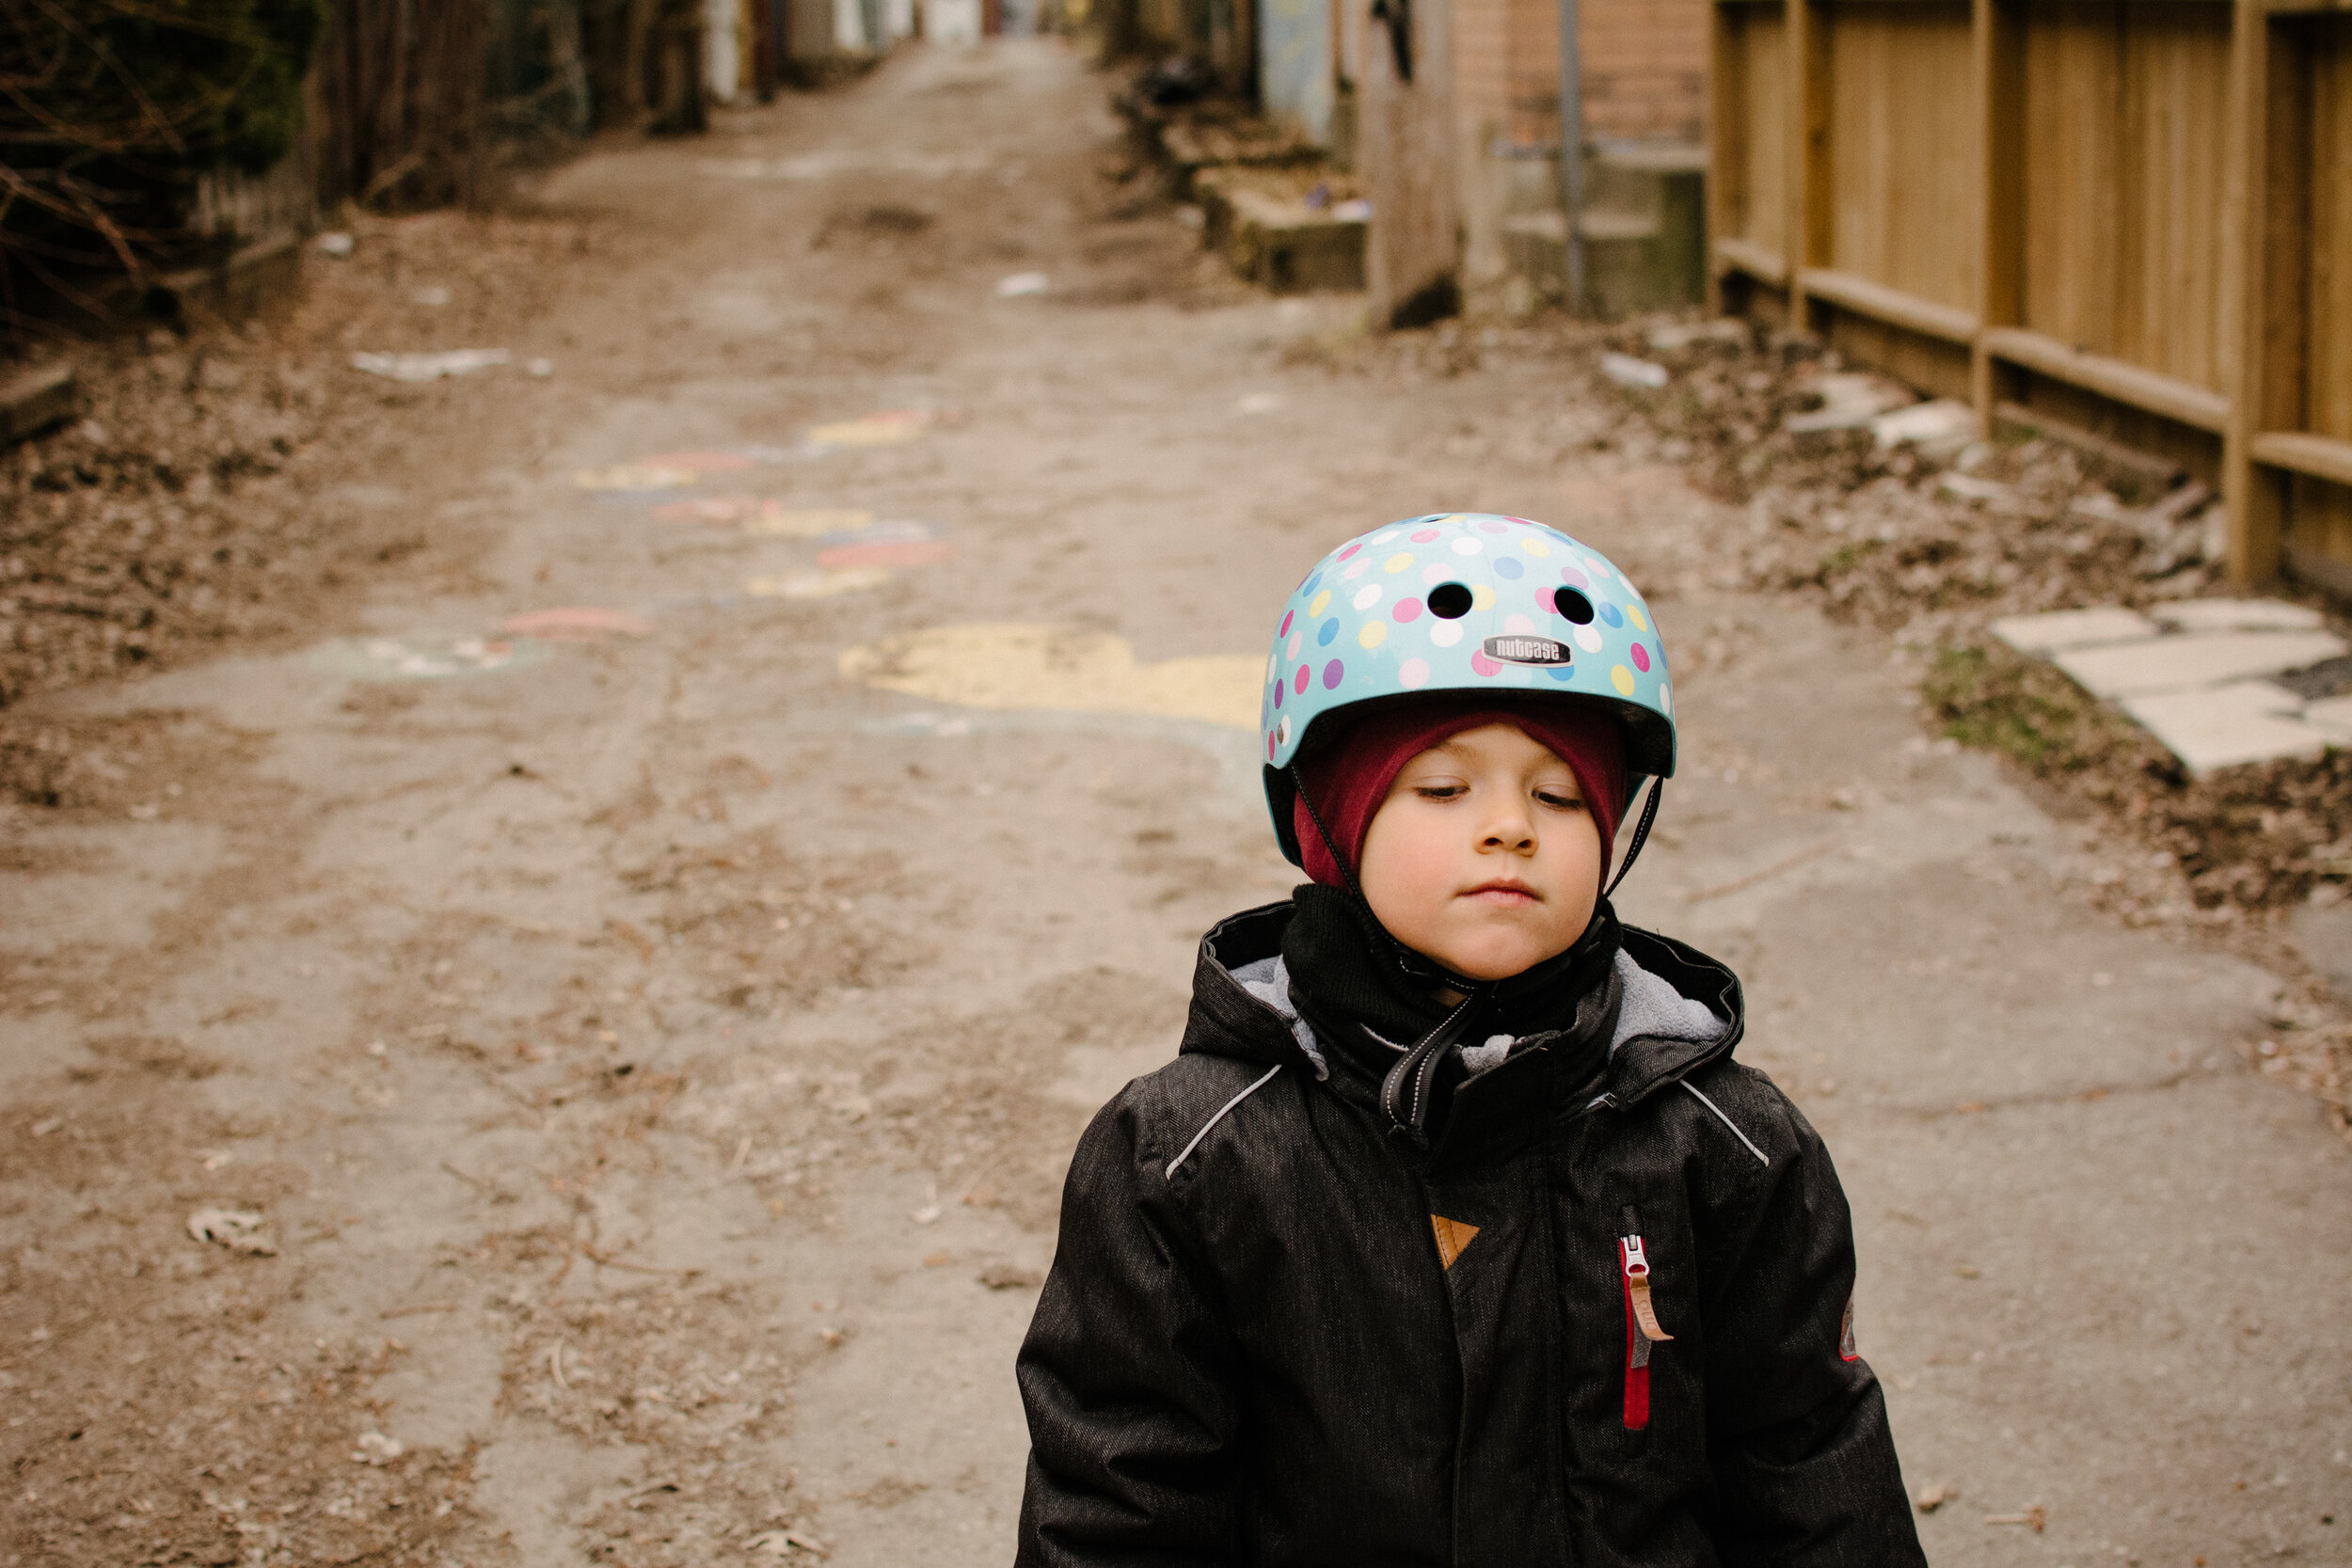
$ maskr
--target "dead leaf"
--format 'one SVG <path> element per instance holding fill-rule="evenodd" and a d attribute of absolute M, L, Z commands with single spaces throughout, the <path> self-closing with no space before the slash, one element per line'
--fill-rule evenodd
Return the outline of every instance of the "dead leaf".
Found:
<path fill-rule="evenodd" d="M 259 1212 L 202 1208 L 192 1212 L 186 1222 L 186 1228 L 192 1239 L 227 1246 L 233 1250 L 259 1256 L 276 1256 L 276 1246 L 259 1232 L 265 1217 Z"/>
<path fill-rule="evenodd" d="M 1923 1514 L 1931 1513 L 1946 1503 L 1957 1500 L 1961 1489 L 1956 1485 L 1938 1482 L 1922 1487 L 1916 1500 L 1916 1508 Z"/>
<path fill-rule="evenodd" d="M 1040 1276 L 1033 1272 L 1009 1263 L 995 1263 L 985 1268 L 977 1276 L 978 1282 L 993 1291 L 1034 1288 L 1041 1283 Z"/>

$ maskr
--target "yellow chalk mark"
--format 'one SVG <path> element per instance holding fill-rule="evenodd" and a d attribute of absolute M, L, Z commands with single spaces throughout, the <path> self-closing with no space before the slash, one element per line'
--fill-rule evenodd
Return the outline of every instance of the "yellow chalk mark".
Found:
<path fill-rule="evenodd" d="M 857 531 L 870 526 L 876 516 L 871 511 L 840 508 L 791 510 L 767 506 L 744 524 L 747 531 L 771 536 L 793 537 L 812 537 L 826 533 Z"/>
<path fill-rule="evenodd" d="M 934 627 L 845 651 L 836 665 L 844 679 L 924 699 L 979 708 L 1120 712 L 1198 720 L 1254 730 L 1260 706 L 1262 662 L 1255 655 L 1204 656 L 1138 665 L 1126 640 L 1112 635 L 1015 623 L 981 623 Z"/>

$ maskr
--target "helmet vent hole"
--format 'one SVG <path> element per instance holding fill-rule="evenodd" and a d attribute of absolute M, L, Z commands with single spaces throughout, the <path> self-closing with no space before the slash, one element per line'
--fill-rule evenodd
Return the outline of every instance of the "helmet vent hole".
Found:
<path fill-rule="evenodd" d="M 1433 588 L 1426 596 L 1427 608 L 1434 616 L 1448 620 L 1457 619 L 1467 614 L 1473 606 L 1473 594 L 1470 588 L 1460 582 L 1447 582 Z"/>
<path fill-rule="evenodd" d="M 1581 626 L 1589 624 L 1595 619 L 1595 610 L 1591 600 L 1582 593 L 1571 587 L 1563 587 L 1554 591 L 1553 598 L 1555 607 L 1559 614 L 1573 624 Z"/>

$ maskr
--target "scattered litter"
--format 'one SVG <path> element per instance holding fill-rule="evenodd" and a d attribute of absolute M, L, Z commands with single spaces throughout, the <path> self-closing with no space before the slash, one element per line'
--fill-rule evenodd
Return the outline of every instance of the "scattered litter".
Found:
<path fill-rule="evenodd" d="M 1625 387 L 1653 390 L 1661 389 L 1668 385 L 1670 373 L 1664 365 L 1609 350 L 1600 356 L 1598 367 L 1604 376 Z"/>
<path fill-rule="evenodd" d="M 433 308 L 444 307 L 452 302 L 452 292 L 444 286 L 425 286 L 412 291 L 410 297 L 413 304 Z"/>
<path fill-rule="evenodd" d="M 994 1263 L 982 1270 L 977 1276 L 977 1282 L 992 1291 L 1001 1291 L 1037 1288 L 1042 1281 L 1035 1272 L 1008 1263 Z"/>
<path fill-rule="evenodd" d="M 1237 413 L 1247 416 L 1255 416 L 1274 413 L 1282 407 L 1284 402 L 1279 394 L 1268 392 L 1254 392 L 1242 396 L 1235 404 Z"/>
<path fill-rule="evenodd" d="M 1915 403 L 1915 395 L 1899 383 L 1869 372 L 1836 372 L 1821 375 L 1812 389 L 1820 401 L 1819 408 L 1785 419 L 1782 428 L 1791 434 L 1807 434 L 1866 427 L 1881 416 Z"/>
<path fill-rule="evenodd" d="M 1011 298 L 1044 294 L 1050 288 L 1048 277 L 1044 273 L 1032 271 L 1010 275 L 1000 279 L 995 286 L 995 293 L 998 298 Z"/>
<path fill-rule="evenodd" d="M 66 1118 L 60 1116 L 47 1117 L 33 1123 L 29 1131 L 33 1137 L 45 1137 L 62 1129 L 66 1123 Z"/>
<path fill-rule="evenodd" d="M 524 367 L 526 373 L 535 378 L 546 378 L 553 375 L 554 366 L 552 360 L 545 357 L 534 357 L 526 361 Z"/>
<path fill-rule="evenodd" d="M 357 1451 L 352 1455 L 354 1461 L 379 1466 L 399 1459 L 405 1451 L 405 1444 L 379 1432 L 372 1431 L 360 1434 L 356 1443 Z"/>
<path fill-rule="evenodd" d="M 772 577 L 748 578 L 743 589 L 750 596 L 798 599 L 826 598 L 873 589 L 889 580 L 890 573 L 884 570 L 867 568 L 844 570 L 803 570 Z"/>
<path fill-rule="evenodd" d="M 644 637 L 652 635 L 656 628 L 650 621 L 627 611 L 595 607 L 570 607 L 530 611 L 512 617 L 501 628 L 514 635 L 549 641 L 596 642 L 612 636 Z"/>
<path fill-rule="evenodd" d="M 196 1241 L 219 1244 L 240 1252 L 260 1256 L 276 1256 L 277 1248 L 260 1233 L 265 1218 L 261 1212 L 253 1211 L 231 1211 L 215 1208 L 199 1208 L 190 1214 L 185 1223 L 187 1233 Z"/>
<path fill-rule="evenodd" d="M 1746 322 L 1736 318 L 1724 317 L 1699 323 L 1668 323 L 1653 326 L 1646 335 L 1646 341 L 1651 351 L 1663 354 L 1678 352 L 1704 342 L 1718 342 L 1744 348 L 1752 341 L 1752 330 Z"/>
<path fill-rule="evenodd" d="M 1943 1505 L 1958 1500 L 1962 1490 L 1955 1484 L 1936 1482 L 1923 1486 L 1918 1494 L 1915 1506 L 1922 1514 L 1932 1513 Z"/>
<path fill-rule="evenodd" d="M 937 564 L 955 559 L 960 551 L 955 544 L 941 541 L 843 545 L 821 550 L 817 558 L 818 567 L 825 570 L 901 568 Z"/>
<path fill-rule="evenodd" d="M 1938 476 L 1937 493 L 2002 509 L 2014 509 L 2022 500 L 2022 494 L 2014 485 L 1998 481 L 1985 479 L 1962 472 L 1953 471 Z"/>
<path fill-rule="evenodd" d="M 2010 1514 L 1989 1514 L 1984 1517 L 1984 1523 L 1989 1526 L 2026 1526 L 2038 1534 L 2044 1530 L 2046 1521 L 2043 1508 L 2040 1505 L 2034 1505 L 2022 1513 Z"/>
<path fill-rule="evenodd" d="M 1878 446 L 1883 449 L 1910 443 L 1931 454 L 1953 455 L 1976 437 L 1978 430 L 1977 411 L 1969 404 L 1954 399 L 1940 399 L 1902 407 L 1871 420 L 1867 424 Z"/>
<path fill-rule="evenodd" d="M 455 377 L 510 363 L 511 352 L 503 348 L 410 353 L 354 353 L 349 363 L 360 371 L 405 383 L 425 383 L 446 377 Z"/>
<path fill-rule="evenodd" d="M 1331 217 L 1343 222 L 1368 223 L 1374 215 L 1374 203 L 1368 198 L 1358 198 L 1337 202 L 1330 210 Z"/>
<path fill-rule="evenodd" d="M 918 1226 L 928 1226 L 936 1222 L 945 1211 L 939 1202 L 933 1201 L 910 1213 L 910 1219 Z"/>
<path fill-rule="evenodd" d="M 869 447 L 898 444 L 918 438 L 932 420 L 932 414 L 923 410 L 883 410 L 856 419 L 814 427 L 807 432 L 808 441 L 819 449 Z"/>
<path fill-rule="evenodd" d="M 814 1537 L 793 1529 L 772 1529 L 752 1536 L 746 1543 L 746 1549 L 755 1552 L 782 1557 L 796 1549 L 822 1558 L 827 1555 L 827 1548 Z"/>
<path fill-rule="evenodd" d="M 342 258 L 351 256 L 356 246 L 355 235 L 345 231 L 330 231 L 320 234 L 314 242 L 317 249 L 324 254 L 331 257 Z"/>

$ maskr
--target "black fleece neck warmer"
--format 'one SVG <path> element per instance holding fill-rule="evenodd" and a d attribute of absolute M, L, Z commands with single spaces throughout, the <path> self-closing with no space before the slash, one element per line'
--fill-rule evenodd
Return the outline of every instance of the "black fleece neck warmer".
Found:
<path fill-rule="evenodd" d="M 1454 1012 L 1428 980 L 1407 972 L 1403 949 L 1353 894 L 1311 883 L 1298 888 L 1281 945 L 1294 1003 L 1322 1038 L 1354 1057 L 1376 1077 L 1386 1072 L 1400 1049 L 1418 1042 Z M 1456 1033 L 1464 1043 L 1475 1045 L 1493 1035 L 1565 1034 L 1559 1049 L 1591 1062 L 1572 1062 L 1568 1069 L 1577 1082 L 1597 1073 L 1604 1061 L 1614 1013 L 1613 962 L 1621 944 L 1621 927 L 1604 899 L 1582 937 L 1568 951 L 1490 987 Z"/>

